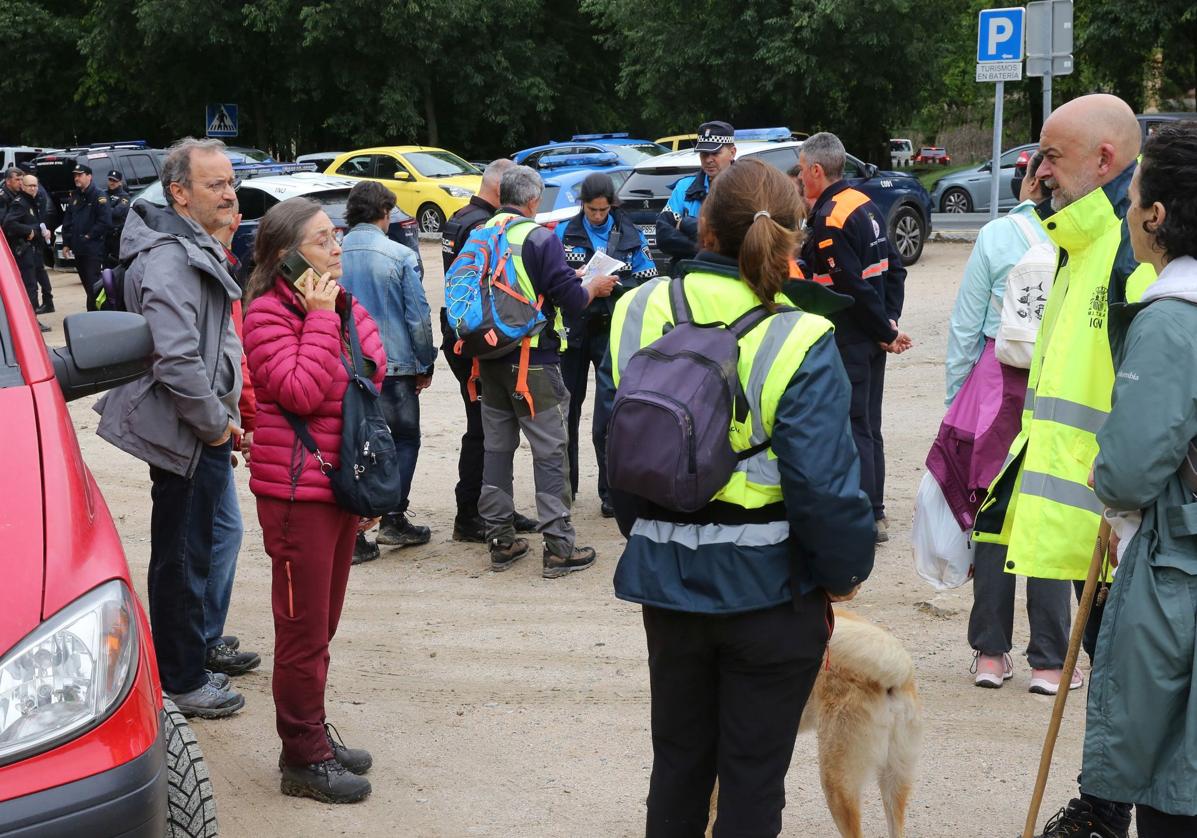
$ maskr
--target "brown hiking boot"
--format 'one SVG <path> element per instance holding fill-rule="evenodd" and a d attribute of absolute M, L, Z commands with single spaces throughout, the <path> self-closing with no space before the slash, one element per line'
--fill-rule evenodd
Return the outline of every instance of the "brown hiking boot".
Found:
<path fill-rule="evenodd" d="M 561 556 L 554 552 L 546 542 L 543 554 L 543 578 L 549 579 L 558 578 L 577 571 L 583 570 L 593 565 L 596 559 L 596 553 L 594 549 L 589 547 L 574 547 L 569 555 Z"/>
<path fill-rule="evenodd" d="M 490 544 L 491 571 L 500 572 L 506 570 L 518 560 L 527 554 L 529 547 L 528 540 L 521 538 L 515 538 L 506 541 L 499 538 L 492 538 Z"/>

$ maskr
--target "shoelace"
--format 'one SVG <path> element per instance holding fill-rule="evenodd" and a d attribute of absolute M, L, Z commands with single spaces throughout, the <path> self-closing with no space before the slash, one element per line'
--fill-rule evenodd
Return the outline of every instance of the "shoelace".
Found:
<path fill-rule="evenodd" d="M 332 723 L 325 722 L 324 726 L 327 738 L 334 748 L 339 747 L 343 750 L 347 750 L 347 747 L 344 743 L 338 731 Z"/>

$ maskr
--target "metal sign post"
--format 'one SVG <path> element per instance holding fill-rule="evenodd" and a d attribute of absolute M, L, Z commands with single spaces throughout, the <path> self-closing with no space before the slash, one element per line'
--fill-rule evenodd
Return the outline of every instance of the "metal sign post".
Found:
<path fill-rule="evenodd" d="M 1022 75 L 1025 11 L 1022 7 L 982 10 L 979 14 L 976 81 L 981 82 L 995 82 L 994 127 L 991 163 L 990 219 L 996 219 L 1000 200 L 1000 178 L 1003 125 L 1004 81 L 1020 81 Z"/>
<path fill-rule="evenodd" d="M 1038 0 L 1027 4 L 1026 26 L 1027 32 L 1027 62 L 1026 73 L 1028 77 L 1043 76 L 1043 118 L 1045 122 L 1052 112 L 1052 87 L 1053 77 L 1071 74 L 1073 67 L 1073 0 Z"/>

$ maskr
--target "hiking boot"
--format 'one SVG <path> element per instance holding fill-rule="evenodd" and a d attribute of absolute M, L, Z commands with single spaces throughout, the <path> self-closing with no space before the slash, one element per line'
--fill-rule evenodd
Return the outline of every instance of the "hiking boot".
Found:
<path fill-rule="evenodd" d="M 258 667 L 261 662 L 260 656 L 252 652 L 242 652 L 231 649 L 222 642 L 209 649 L 206 658 L 205 666 L 208 670 L 233 676 L 244 674 Z"/>
<path fill-rule="evenodd" d="M 882 518 L 875 521 L 875 543 L 880 544 L 889 541 L 888 526 L 888 522 L 886 518 Z"/>
<path fill-rule="evenodd" d="M 185 718 L 198 717 L 204 719 L 215 719 L 227 717 L 241 710 L 245 703 L 244 697 L 234 691 L 216 686 L 215 680 L 211 678 L 200 687 L 187 693 L 176 693 L 164 692 L 165 697 L 173 701 Z"/>
<path fill-rule="evenodd" d="M 975 686 L 994 689 L 1000 688 L 1005 681 L 1013 678 L 1013 670 L 1011 656 L 1006 653 L 999 655 L 986 655 L 979 652 L 974 652 L 974 657 L 970 672 L 975 675 Z"/>
<path fill-rule="evenodd" d="M 551 549 L 546 542 L 543 554 L 543 566 L 542 577 L 548 579 L 558 578 L 577 571 L 583 570 L 593 565 L 596 559 L 596 553 L 594 549 L 589 547 L 574 547 L 570 555 L 566 556 L 560 556 Z"/>
<path fill-rule="evenodd" d="M 238 636 L 228 635 L 220 637 L 220 641 L 231 649 L 235 651 L 239 649 L 240 643 Z"/>
<path fill-rule="evenodd" d="M 1058 693 L 1063 674 L 1063 669 L 1033 669 L 1028 692 L 1044 695 L 1054 696 Z M 1071 690 L 1077 689 L 1083 685 L 1084 679 L 1079 669 L 1074 668 L 1069 688 Z"/>
<path fill-rule="evenodd" d="M 614 518 L 615 514 L 615 509 L 609 500 L 601 500 L 600 513 L 603 518 Z"/>
<path fill-rule="evenodd" d="M 538 529 L 539 525 L 537 520 L 520 514 L 516 511 L 513 515 L 513 524 L 514 528 L 517 533 L 535 533 Z"/>
<path fill-rule="evenodd" d="M 52 327 L 45 324 L 39 320 L 37 321 L 39 329 L 42 333 L 46 333 L 52 330 Z"/>
<path fill-rule="evenodd" d="M 321 802 L 333 804 L 354 803 L 362 800 L 370 794 L 371 786 L 368 780 L 350 773 L 336 759 L 330 758 L 320 762 L 302 766 L 283 765 L 280 787 L 282 794 L 297 797 L 309 797 Z"/>
<path fill-rule="evenodd" d="M 378 559 L 380 555 L 380 551 L 377 545 L 369 541 L 366 537 L 365 533 L 358 533 L 356 537 L 353 556 L 351 560 L 351 565 L 356 565 Z"/>
<path fill-rule="evenodd" d="M 333 758 L 348 771 L 356 775 L 362 775 L 368 772 L 372 765 L 372 757 L 369 752 L 362 749 L 354 749 L 346 747 L 340 737 L 339 732 L 334 726 L 326 722 L 324 726 L 327 740 L 333 752 Z M 286 764 L 282 752 L 280 752 L 278 763 L 279 770 L 284 772 Z"/>
<path fill-rule="evenodd" d="M 45 300 L 42 304 L 35 309 L 35 314 L 40 315 L 55 313 L 55 307 L 52 300 Z"/>
<path fill-rule="evenodd" d="M 414 525 L 407 519 L 406 514 L 392 514 L 383 517 L 377 540 L 378 545 L 405 547 L 425 544 L 429 542 L 431 535 L 430 529 L 425 526 Z"/>
<path fill-rule="evenodd" d="M 529 549 L 528 540 L 521 538 L 515 538 L 508 540 L 496 538 L 490 540 L 490 547 L 491 571 L 500 572 L 506 570 L 519 559 L 526 555 Z"/>
<path fill-rule="evenodd" d="M 1081 799 L 1073 799 L 1048 821 L 1042 834 L 1036 838 L 1123 838 L 1127 838 L 1129 826 L 1118 829 L 1101 820 L 1090 803 Z"/>
<path fill-rule="evenodd" d="M 454 520 L 452 540 L 461 542 L 480 543 L 487 543 L 485 532 L 485 525 L 480 516 L 464 517 L 459 514 Z"/>

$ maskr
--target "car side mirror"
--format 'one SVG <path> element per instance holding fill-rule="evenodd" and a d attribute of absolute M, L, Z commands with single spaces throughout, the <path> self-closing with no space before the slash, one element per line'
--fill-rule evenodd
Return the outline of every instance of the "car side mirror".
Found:
<path fill-rule="evenodd" d="M 981 167 L 981 171 L 986 172 L 992 171 L 992 167 L 991 163 L 987 162 Z"/>
<path fill-rule="evenodd" d="M 879 171 L 877 166 L 873 164 L 865 164 L 864 170 L 865 180 L 870 179 L 877 175 L 878 170 Z"/>
<path fill-rule="evenodd" d="M 153 339 L 145 318 L 136 313 L 113 311 L 79 313 L 67 316 L 63 323 L 67 346 L 49 349 L 56 377 L 66 402 L 101 392 L 137 379 L 149 371 L 152 365 Z"/>
<path fill-rule="evenodd" d="M 410 173 L 406 171 L 398 171 L 394 173 L 393 178 L 397 180 L 404 181 L 409 181 L 413 178 Z"/>

